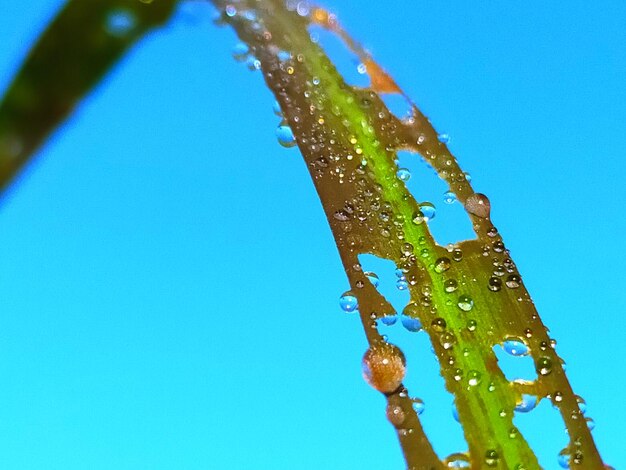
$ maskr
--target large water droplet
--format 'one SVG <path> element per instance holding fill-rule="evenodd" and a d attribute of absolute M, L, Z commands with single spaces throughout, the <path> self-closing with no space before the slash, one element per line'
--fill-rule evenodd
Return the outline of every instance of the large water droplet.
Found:
<path fill-rule="evenodd" d="M 527 345 L 519 339 L 515 338 L 507 338 L 502 345 L 504 351 L 511 355 L 516 356 L 524 356 L 529 354 L 529 349 Z"/>
<path fill-rule="evenodd" d="M 475 193 L 468 197 L 465 203 L 465 207 L 468 212 L 476 216 L 481 218 L 485 218 L 489 217 L 490 213 L 490 202 L 488 198 L 483 194 L 479 193 Z"/>
<path fill-rule="evenodd" d="M 293 133 L 291 129 L 287 124 L 281 123 L 276 130 L 276 134 L 279 144 L 286 148 L 290 148 L 296 146 L 296 140 Z"/>
<path fill-rule="evenodd" d="M 406 366 L 404 354 L 398 347 L 390 343 L 383 342 L 375 344 L 369 348 L 363 356 L 362 365 L 363 376 L 367 383 L 374 388 L 384 393 L 390 393 L 396 390 L 401 384 L 406 372 Z"/>
<path fill-rule="evenodd" d="M 421 213 L 423 214 L 424 220 L 426 222 L 428 222 L 434 218 L 436 214 L 436 209 L 434 205 L 432 203 L 428 202 L 424 202 L 419 205 Z"/>
<path fill-rule="evenodd" d="M 391 315 L 386 315 L 382 317 L 380 321 L 385 325 L 388 326 L 390 326 L 394 325 L 397 321 L 397 315 L 395 314 Z"/>
<path fill-rule="evenodd" d="M 340 297 L 339 302 L 341 308 L 344 312 L 349 313 L 356 311 L 358 308 L 358 302 L 357 297 L 352 294 L 351 291 L 347 291 Z"/>

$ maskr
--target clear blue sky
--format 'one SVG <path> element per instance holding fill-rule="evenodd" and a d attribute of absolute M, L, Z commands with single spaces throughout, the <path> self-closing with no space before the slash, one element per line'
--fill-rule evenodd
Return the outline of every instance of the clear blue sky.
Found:
<path fill-rule="evenodd" d="M 348 286 L 320 205 L 297 149 L 284 149 L 275 143 L 272 99 L 260 76 L 231 59 L 234 32 L 211 25 L 211 10 L 198 5 L 183 8 L 166 28 L 148 37 L 118 65 L 41 152 L 0 206 L 0 468 L 9 470 L 72 469 L 401 469 L 404 464 L 393 430 L 385 419 L 383 398 L 362 382 L 359 361 L 367 345 L 357 318 L 340 312 L 336 299 Z M 491 196 L 493 216 L 564 359 L 575 390 L 586 399 L 597 442 L 606 462 L 618 467 L 624 462 L 625 309 L 624 272 L 626 117 L 626 3 L 621 0 L 435 1 L 358 2 L 327 0 L 349 31 L 366 45 L 441 131 L 452 135 L 451 148 L 471 175 L 476 189 Z M 424 333 L 408 335 L 396 324 L 389 333 L 409 356 L 408 387 L 425 400 L 424 423 L 440 454 L 466 450 Z M 56 0 L 3 1 L 0 19 L 0 90 L 6 86 L 30 44 L 62 2 Z M 567 442 L 560 419 L 547 402 L 518 421 L 546 469 L 557 469 L 556 454 Z M 447 224 L 443 209 L 431 225 L 436 234 L 454 226 L 454 210 Z M 442 207 L 440 191 L 426 196 Z"/>

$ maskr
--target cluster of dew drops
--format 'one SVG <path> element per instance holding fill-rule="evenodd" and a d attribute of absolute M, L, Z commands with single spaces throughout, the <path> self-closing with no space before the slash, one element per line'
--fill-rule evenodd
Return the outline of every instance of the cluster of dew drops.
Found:
<path fill-rule="evenodd" d="M 362 364 L 363 376 L 366 382 L 378 391 L 389 393 L 396 391 L 401 385 L 406 372 L 406 361 L 401 349 L 386 341 L 387 336 L 383 334 L 383 342 L 372 346 L 364 353 Z M 396 313 L 382 317 L 379 321 L 386 326 L 392 326 L 399 322 L 409 332 L 416 333 L 422 331 L 422 324 L 418 316 L 419 307 L 412 301 L 405 307 L 400 315 Z M 297 141 L 284 117 L 278 101 L 273 104 L 273 113 L 281 119 L 275 132 L 278 143 L 285 148 L 296 147 Z M 244 63 L 250 71 L 260 70 L 261 63 L 245 43 L 239 42 L 233 47 L 232 56 L 237 62 Z M 465 208 L 471 213 L 480 217 L 488 217 L 490 209 L 489 199 L 477 192 L 466 201 Z M 134 26 L 133 18 L 120 11 L 109 18 L 108 29 L 115 34 L 123 34 Z M 575 442 L 558 453 L 558 464 L 565 469 L 569 469 L 572 463 L 581 464 L 583 457 Z M 510 355 L 516 357 L 528 356 L 531 350 L 521 338 L 507 338 L 502 343 L 503 350 Z M 436 216 L 436 206 L 430 202 L 422 202 L 414 217 L 413 223 L 430 222 Z M 358 300 L 352 291 L 347 291 L 339 297 L 339 306 L 344 313 L 358 313 Z M 453 453 L 443 460 L 447 468 L 470 468 L 470 460 L 467 453 Z M 389 405 L 386 412 L 388 420 L 403 433 L 411 430 L 401 430 L 405 417 L 402 408 L 396 405 Z M 535 395 L 522 394 L 521 400 L 515 407 L 515 412 L 526 413 L 532 411 L 539 401 Z M 230 17 L 240 14 L 255 26 L 256 16 L 253 10 L 238 11 L 235 5 L 228 5 L 225 9 L 225 14 Z M 288 7 L 302 16 L 309 15 L 308 2 L 296 2 L 290 1 Z M 550 359 L 543 357 L 538 361 L 537 372 L 542 375 L 550 374 L 552 367 Z M 496 467 L 500 461 L 496 450 L 488 450 L 483 461 L 489 467 Z M 462 311 L 469 312 L 473 307 L 473 301 L 468 295 L 460 295 L 457 304 Z M 403 271 L 396 269 L 396 289 L 408 290 L 409 284 Z M 488 288 L 493 291 L 501 290 L 502 282 L 499 278 L 504 272 L 500 270 L 490 278 Z M 451 265 L 449 258 L 439 258 L 435 264 L 435 270 L 440 273 L 448 269 Z M 521 281 L 518 274 L 509 274 L 504 284 L 510 288 L 519 287 Z M 411 398 L 412 408 L 420 416 L 426 408 L 421 398 Z M 410 170 L 400 167 L 397 171 L 397 178 L 406 184 L 411 177 Z M 452 190 L 443 193 L 443 203 L 454 204 L 458 199 Z M 365 272 L 366 276 L 376 289 L 379 285 L 379 279 L 375 272 Z M 278 51 L 277 56 L 280 62 L 286 62 L 292 58 L 288 51 Z M 587 403 L 577 395 L 580 415 L 585 415 Z M 455 280 L 449 280 L 445 287 L 447 292 L 454 292 L 458 286 Z M 443 133 L 438 135 L 439 141 L 445 144 L 449 143 L 450 135 Z M 480 383 L 480 378 L 477 372 L 475 377 L 469 379 L 469 385 Z M 551 397 L 557 403 L 563 399 L 559 391 Z M 452 415 L 456 421 L 460 422 L 457 410 L 453 404 Z M 471 331 L 476 328 L 476 322 L 470 320 L 467 327 Z M 591 430 L 594 426 L 594 421 L 587 417 L 586 422 Z M 452 256 L 462 256 L 459 250 L 452 250 Z M 407 397 L 407 389 L 401 389 L 400 396 Z M 516 437 L 518 430 L 511 430 L 511 438 Z M 363 64 L 359 64 L 358 71 L 363 74 Z M 466 180 L 471 181 L 470 173 L 465 173 Z M 614 470 L 607 465 L 605 470 Z M 489 235 L 494 236 L 495 229 Z M 522 465 L 517 470 L 524 470 Z"/>

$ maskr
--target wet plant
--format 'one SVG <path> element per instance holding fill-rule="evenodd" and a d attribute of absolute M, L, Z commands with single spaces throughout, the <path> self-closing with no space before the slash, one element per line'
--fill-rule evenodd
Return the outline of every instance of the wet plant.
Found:
<path fill-rule="evenodd" d="M 241 41 L 233 55 L 261 73 L 277 101 L 276 111 L 281 120 L 275 132 L 279 144 L 288 147 L 299 146 L 333 233 L 351 288 L 339 299 L 342 310 L 359 316 L 369 346 L 361 361 L 366 382 L 386 397 L 386 415 L 396 432 L 409 469 L 435 469 L 448 467 L 540 469 L 536 456 L 512 420 L 516 411 L 529 412 L 542 400 L 550 400 L 559 411 L 567 429 L 569 444 L 559 456 L 563 467 L 605 469 L 577 396 L 570 386 L 552 340 L 542 322 L 503 239 L 491 219 L 491 200 L 473 189 L 470 180 L 448 148 L 449 136 L 437 132 L 421 111 L 364 48 L 346 33 L 333 13 L 304 2 L 269 0 L 212 1 L 219 11 L 218 23 L 233 27 Z M 67 4 L 31 52 L 0 105 L 0 186 L 5 188 L 38 147 L 124 51 L 150 29 L 166 21 L 177 2 L 165 0 L 71 1 Z M 468 447 L 442 460 L 436 454 L 420 423 L 419 399 L 402 383 L 412 359 L 387 340 L 379 328 L 400 317 L 406 330 L 429 337 L 448 391 L 452 394 Z M 462 204 L 475 232 L 475 238 L 441 246 L 434 238 L 428 225 L 437 212 L 434 203 L 416 200 L 407 187 L 411 172 L 398 164 L 399 151 L 430 165 L 447 185 L 444 202 Z M 366 87 L 348 85 L 310 32 L 317 27 L 339 37 L 360 60 L 359 66 L 370 81 Z M 364 269 L 360 257 L 369 254 L 395 263 L 399 289 L 409 291 L 410 301 L 399 313 L 377 289 L 376 274 Z M 511 380 L 504 375 L 493 348 L 497 347 L 514 358 L 531 358 L 537 375 L 533 380 Z M 408 114 L 398 116 L 386 106 L 390 96 L 404 103 Z"/>

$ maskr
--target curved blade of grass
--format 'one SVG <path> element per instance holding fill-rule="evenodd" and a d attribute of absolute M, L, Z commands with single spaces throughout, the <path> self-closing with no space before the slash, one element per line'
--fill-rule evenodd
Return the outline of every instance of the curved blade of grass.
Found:
<path fill-rule="evenodd" d="M 0 192 L 4 190 L 15 175 L 56 127 L 69 115 L 76 103 L 92 89 L 115 62 L 137 41 L 149 30 L 164 23 L 171 14 L 177 0 L 72 0 L 65 6 L 43 34 L 28 56 L 0 104 Z"/>
<path fill-rule="evenodd" d="M 375 321 L 394 309 L 374 288 L 363 273 L 357 257 L 368 253 L 394 261 L 405 273 L 411 295 L 410 314 L 418 317 L 429 335 L 449 391 L 453 394 L 469 448 L 469 458 L 472 468 L 540 469 L 535 455 L 512 422 L 514 410 L 524 393 L 550 399 L 563 416 L 570 438 L 569 454 L 571 468 L 604 468 L 594 442 L 555 350 L 502 240 L 490 218 L 488 198 L 475 193 L 458 164 L 423 114 L 413 104 L 413 116 L 401 121 L 388 111 L 380 97 L 380 93 L 402 93 L 392 79 L 339 26 L 335 18 L 322 9 L 301 8 L 278 0 L 236 1 L 212 0 L 259 62 L 267 84 L 276 96 L 309 169 L 330 224 L 353 292 L 357 298 L 362 322 L 370 347 L 384 343 Z M 419 153 L 441 176 L 465 206 L 478 237 L 447 249 L 435 243 L 417 203 L 397 175 L 396 152 L 407 149 Z M 403 385 L 387 395 L 388 409 L 396 410 L 403 419 L 392 419 L 410 469 L 443 468 L 424 433 Z M 347 85 L 321 49 L 310 39 L 307 27 L 315 22 L 340 35 L 366 65 L 372 82 L 369 89 L 361 90 Z M 537 368 L 538 380 L 528 383 L 509 382 L 501 371 L 492 347 L 512 338 L 527 345 Z M 472 305 L 459 307 L 461 297 Z"/>

